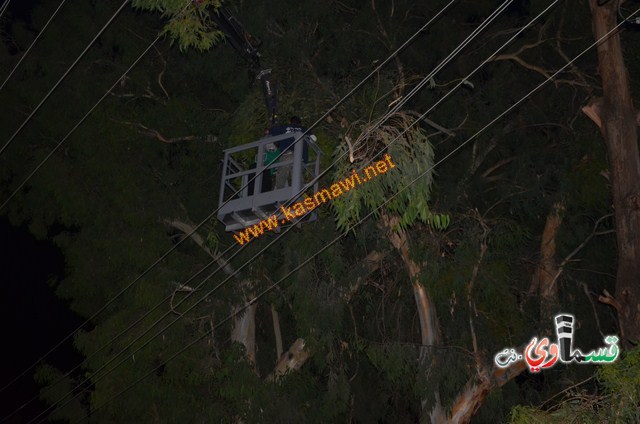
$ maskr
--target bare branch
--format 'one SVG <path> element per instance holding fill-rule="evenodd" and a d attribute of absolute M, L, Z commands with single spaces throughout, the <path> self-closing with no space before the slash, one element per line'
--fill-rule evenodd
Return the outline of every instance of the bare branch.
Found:
<path fill-rule="evenodd" d="M 604 303 L 609 305 L 615 308 L 618 313 L 620 312 L 621 306 L 619 302 L 605 289 L 604 291 L 603 289 L 603 295 L 600 295 L 598 299 L 601 303 Z M 622 332 L 622 327 L 621 330 Z"/>
<path fill-rule="evenodd" d="M 187 141 L 191 141 L 200 139 L 199 137 L 193 136 L 187 136 L 171 138 L 167 138 L 158 131 L 147 127 L 140 123 L 136 123 L 125 121 L 114 121 L 139 128 L 139 133 L 148 136 L 155 138 L 164 143 L 170 144 L 178 142 Z"/>
<path fill-rule="evenodd" d="M 489 233 L 490 229 L 476 208 L 473 212 L 474 217 L 479 223 L 483 230 L 480 243 L 480 251 L 478 259 L 475 264 L 472 271 L 471 276 L 466 288 L 469 308 L 469 322 L 472 339 L 472 343 L 476 365 L 476 371 L 480 376 L 483 372 L 482 361 L 482 356 L 478 346 L 477 339 L 473 323 L 473 319 L 474 311 L 476 316 L 477 316 L 476 306 L 471 297 L 471 293 L 479 272 L 480 267 L 487 250 L 487 244 L 486 240 Z"/>
<path fill-rule="evenodd" d="M 515 156 L 512 156 L 512 157 L 504 159 L 498 162 L 494 165 L 492 166 L 486 171 L 482 174 L 480 175 L 484 178 L 488 178 L 489 175 L 497 169 L 509 163 L 515 159 Z"/>
<path fill-rule="evenodd" d="M 605 334 L 602 332 L 599 317 L 598 318 L 596 307 L 591 295 L 591 293 L 586 283 L 582 282 L 579 283 L 583 286 L 583 290 L 589 301 L 592 307 L 592 309 L 597 326 L 598 330 L 603 338 L 605 337 Z"/>
<path fill-rule="evenodd" d="M 496 56 L 493 60 L 494 61 L 507 60 L 511 60 L 516 62 L 525 68 L 536 72 L 540 74 L 546 78 L 544 79 L 551 79 L 550 72 L 536 65 L 530 64 L 521 58 L 516 54 L 504 54 Z"/>
<path fill-rule="evenodd" d="M 359 289 L 364 281 L 366 280 L 367 276 L 381 268 L 384 259 L 388 254 L 385 252 L 371 251 L 366 257 L 359 261 L 360 266 L 365 267 L 365 275 L 357 277 L 355 281 L 343 295 L 346 302 L 350 302 L 350 300 L 353 296 Z"/>
<path fill-rule="evenodd" d="M 157 53 L 158 53 L 158 57 L 162 60 L 163 64 L 163 68 L 161 72 L 159 74 L 157 80 L 158 84 L 164 93 L 167 99 L 169 99 L 169 95 L 162 83 L 162 77 L 166 71 L 167 63 L 165 59 L 163 57 L 157 46 L 154 45 L 154 47 Z"/>
<path fill-rule="evenodd" d="M 467 383 L 464 390 L 459 394 L 452 405 L 450 415 L 446 417 L 441 416 L 438 422 L 447 423 L 464 423 L 469 422 L 474 414 L 482 404 L 491 391 L 495 389 L 503 386 L 525 370 L 527 366 L 525 361 L 518 361 L 506 368 L 499 368 L 494 365 L 491 369 L 484 368 L 479 375 L 471 378 Z M 526 348 L 523 345 L 522 349 Z"/>
<path fill-rule="evenodd" d="M 581 250 L 584 248 L 593 237 L 603 235 L 615 233 L 615 230 L 610 230 L 602 231 L 598 232 L 597 230 L 601 222 L 610 217 L 614 214 L 608 214 L 599 218 L 595 223 L 591 233 L 587 237 L 583 242 L 579 245 L 563 260 L 559 266 L 557 271 L 550 285 L 553 286 L 563 271 L 568 262 Z"/>

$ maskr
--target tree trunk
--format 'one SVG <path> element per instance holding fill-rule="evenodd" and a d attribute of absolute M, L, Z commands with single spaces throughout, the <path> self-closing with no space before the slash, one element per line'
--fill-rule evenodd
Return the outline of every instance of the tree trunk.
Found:
<path fill-rule="evenodd" d="M 231 339 L 244 345 L 246 352 L 246 360 L 255 368 L 256 363 L 255 328 L 255 322 L 257 306 L 257 303 L 254 303 L 234 318 L 233 327 L 231 334 Z M 234 307 L 234 312 L 235 312 L 242 307 Z"/>
<path fill-rule="evenodd" d="M 428 296 L 425 288 L 419 280 L 419 276 L 421 272 L 420 266 L 411 258 L 409 250 L 409 241 L 406 232 L 398 229 L 399 217 L 382 213 L 382 224 L 391 243 L 399 254 L 406 268 L 412 287 L 420 324 L 421 336 L 420 362 L 424 361 L 427 355 L 427 350 L 440 342 L 440 335 L 437 321 L 437 317 L 434 305 Z M 426 399 L 422 399 L 423 412 L 430 415 L 432 422 L 437 422 L 437 417 L 443 414 L 443 409 L 440 400 L 439 391 L 438 387 L 433 387 L 435 402 L 432 411 L 425 411 Z"/>
<path fill-rule="evenodd" d="M 456 398 L 448 415 L 443 409 L 432 412 L 432 422 L 440 424 L 453 424 L 468 423 L 492 391 L 503 386 L 528 368 L 524 360 L 518 361 L 506 368 L 499 368 L 494 363 L 490 366 L 483 364 L 476 345 L 475 334 L 472 327 L 472 334 L 477 373 L 471 377 L 461 392 Z M 531 295 L 539 293 L 542 323 L 553 322 L 553 314 L 557 314 L 559 305 L 557 286 L 557 280 L 560 270 L 556 262 L 556 238 L 561 225 L 564 206 L 560 201 L 553 204 L 548 214 L 541 239 L 540 252 L 540 261 L 532 276 L 532 283 L 529 291 Z M 477 276 L 480 264 L 486 252 L 486 245 L 483 241 L 478 262 L 474 268 L 468 287 L 469 293 Z M 515 350 L 521 352 L 525 350 L 525 344 Z"/>
<path fill-rule="evenodd" d="M 618 262 L 615 297 L 620 306 L 618 316 L 622 338 L 628 347 L 630 341 L 640 341 L 640 157 L 638 147 L 636 124 L 636 116 L 631 97 L 627 70 L 624 63 L 619 32 L 598 44 L 599 69 L 603 87 L 603 99 L 601 113 L 602 133 L 607 147 L 617 234 Z M 591 0 L 590 4 L 593 17 L 594 38 L 599 39 L 616 25 L 618 17 L 617 13 L 618 1 L 610 1 L 600 7 L 597 0 Z"/>
<path fill-rule="evenodd" d="M 540 262 L 534 276 L 534 285 L 538 288 L 540 296 L 540 319 L 543 325 L 553 327 L 553 318 L 559 311 L 559 306 L 558 291 L 556 277 L 558 273 L 558 268 L 555 257 L 556 253 L 556 240 L 558 232 L 562 222 L 562 214 L 564 210 L 563 204 L 559 202 L 553 204 L 547 216 L 546 223 L 542 235 L 540 250 L 541 257 Z"/>
<path fill-rule="evenodd" d="M 438 328 L 434 306 L 428 296 L 424 287 L 419 280 L 420 266 L 413 261 L 410 256 L 408 244 L 408 238 L 405 232 L 396 230 L 398 218 L 382 213 L 382 220 L 388 237 L 394 247 L 399 253 L 404 264 L 411 282 L 417 309 L 419 318 L 421 333 L 421 342 L 423 346 L 431 346 L 435 344 L 439 341 L 439 337 Z"/>

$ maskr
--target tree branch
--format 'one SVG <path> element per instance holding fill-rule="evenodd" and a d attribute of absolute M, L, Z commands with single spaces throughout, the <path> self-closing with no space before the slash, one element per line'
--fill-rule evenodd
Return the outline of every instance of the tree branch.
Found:
<path fill-rule="evenodd" d="M 586 115 L 596 124 L 598 128 L 602 131 L 601 109 L 602 105 L 602 98 L 594 98 L 585 106 L 581 108 L 582 112 Z"/>
<path fill-rule="evenodd" d="M 438 422 L 456 424 L 469 422 L 491 391 L 495 389 L 503 386 L 525 370 L 527 366 L 526 361 L 516 361 L 509 367 L 505 368 L 501 368 L 494 366 L 488 371 L 485 367 L 479 375 L 471 378 L 467 383 L 462 393 L 454 401 L 449 417 L 440 417 Z M 525 349 L 524 345 L 521 350 Z"/>
<path fill-rule="evenodd" d="M 271 310 L 273 322 L 274 332 L 276 344 L 276 353 L 278 358 L 280 358 L 283 350 L 282 337 L 280 325 L 278 312 L 273 304 L 271 304 Z"/>
<path fill-rule="evenodd" d="M 507 60 L 511 60 L 516 62 L 525 68 L 536 72 L 540 74 L 546 78 L 544 79 L 551 79 L 550 72 L 536 65 L 530 64 L 521 58 L 516 54 L 504 54 L 496 56 L 493 60 L 494 61 Z"/>
<path fill-rule="evenodd" d="M 305 347 L 305 343 L 303 339 L 299 337 L 292 345 L 287 352 L 284 353 L 279 359 L 272 373 L 267 377 L 267 381 L 274 381 L 291 371 L 300 369 L 308 359 L 310 355 L 309 351 Z"/>
<path fill-rule="evenodd" d="M 550 284 L 552 286 L 553 286 L 563 271 L 566 265 L 581 249 L 585 247 L 592 238 L 596 236 L 610 234 L 615 232 L 615 230 L 610 230 L 597 232 L 596 230 L 602 221 L 614 215 L 612 214 L 608 214 L 599 218 L 595 223 L 591 233 L 587 237 L 583 242 L 579 245 L 561 262 L 555 275 Z"/>
<path fill-rule="evenodd" d="M 193 135 L 180 137 L 168 138 L 163 135 L 158 131 L 154 129 L 149 128 L 144 125 L 140 123 L 136 123 L 125 121 L 114 121 L 124 124 L 136 127 L 138 128 L 138 133 L 154 138 L 164 143 L 169 144 L 186 141 L 198 140 L 201 138 Z"/>
<path fill-rule="evenodd" d="M 222 256 L 217 254 L 217 252 L 212 252 L 206 245 L 202 236 L 195 232 L 192 224 L 176 220 L 165 219 L 163 222 L 167 225 L 176 229 L 191 236 L 189 237 L 210 256 L 215 259 L 217 263 L 228 275 L 232 275 L 235 272 L 228 262 L 222 258 Z"/>

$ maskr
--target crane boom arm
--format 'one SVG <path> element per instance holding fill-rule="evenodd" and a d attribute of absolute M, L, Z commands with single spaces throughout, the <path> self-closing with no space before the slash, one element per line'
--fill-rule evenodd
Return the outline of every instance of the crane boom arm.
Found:
<path fill-rule="evenodd" d="M 249 64 L 252 71 L 261 82 L 265 103 L 267 109 L 268 117 L 272 124 L 275 124 L 277 116 L 277 82 L 270 69 L 263 69 L 260 63 L 260 54 L 255 46 L 256 40 L 248 33 L 243 28 L 239 22 L 225 7 L 221 6 L 215 11 L 210 11 L 209 16 L 216 24 L 220 30 L 224 32 L 229 43 Z"/>

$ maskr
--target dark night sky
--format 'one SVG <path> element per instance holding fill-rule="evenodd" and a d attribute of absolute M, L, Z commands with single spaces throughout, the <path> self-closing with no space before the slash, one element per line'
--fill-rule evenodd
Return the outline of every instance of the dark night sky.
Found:
<path fill-rule="evenodd" d="M 9 7 L 6 13 L 9 15 L 12 20 L 21 20 L 29 22 L 30 20 L 31 11 L 36 4 L 40 3 L 40 0 L 11 0 Z"/>
<path fill-rule="evenodd" d="M 49 242 L 36 240 L 25 228 L 14 228 L 5 217 L 0 217 L 0 297 L 0 308 L 3 312 L 0 324 L 4 350 L 0 364 L 0 388 L 7 384 L 82 323 L 81 319 L 69 311 L 66 304 L 57 298 L 47 281 L 61 278 L 64 274 L 64 259 L 59 250 Z M 0 417 L 5 417 L 21 405 L 38 395 L 38 387 L 33 378 L 31 371 L 0 393 Z M 82 357 L 72 348 L 72 341 L 68 341 L 45 361 L 66 371 L 78 364 Z M 30 22 L 31 10 L 40 0 L 12 0 L 6 13 L 9 19 Z M 45 409 L 44 403 L 37 401 L 30 404 L 22 411 L 11 418 L 8 423 L 26 423 Z"/>

